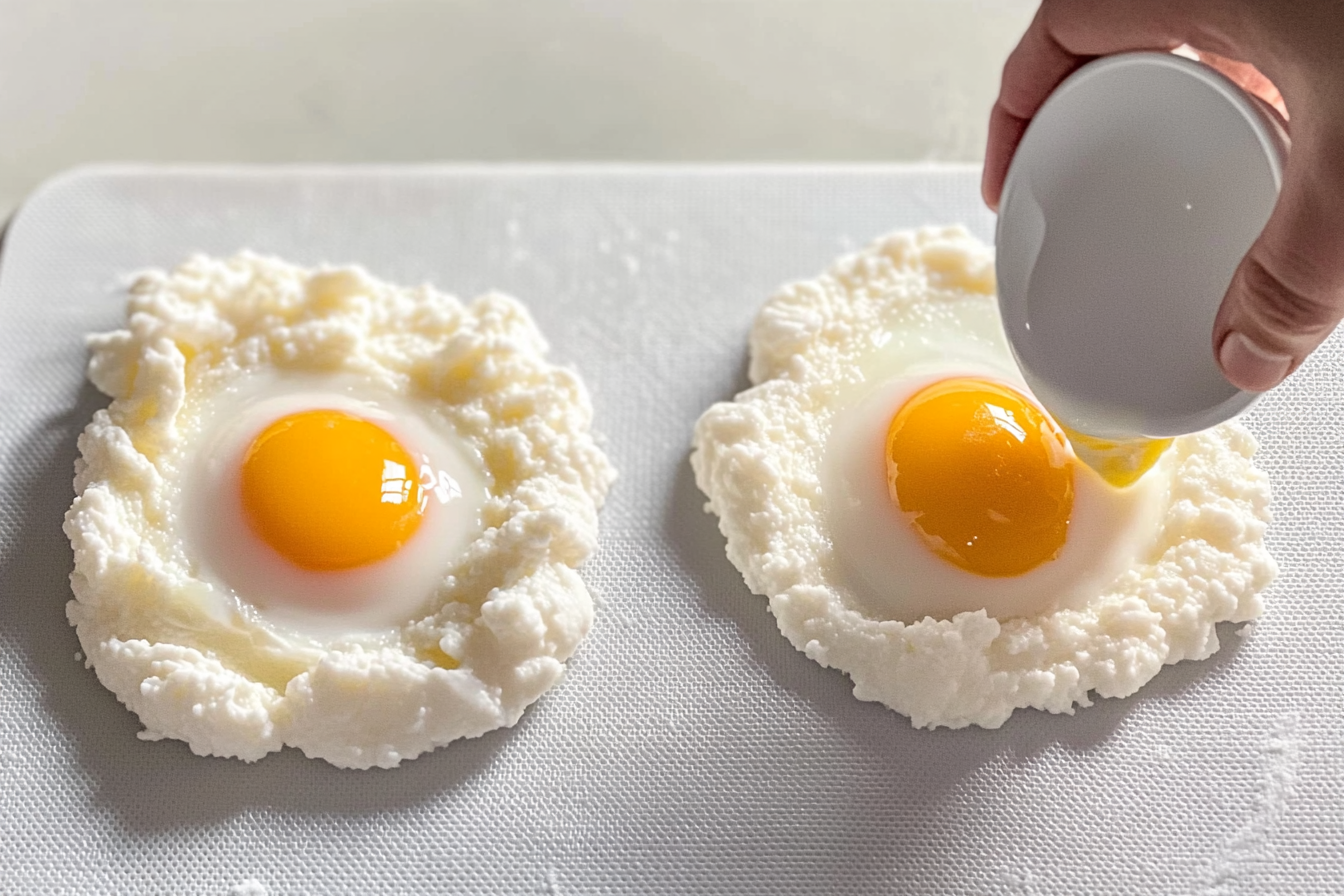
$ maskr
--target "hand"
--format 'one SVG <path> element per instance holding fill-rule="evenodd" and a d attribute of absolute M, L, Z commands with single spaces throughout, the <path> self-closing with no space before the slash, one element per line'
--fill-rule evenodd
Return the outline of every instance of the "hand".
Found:
<path fill-rule="evenodd" d="M 1266 226 L 1237 269 L 1213 325 L 1213 350 L 1226 379 L 1247 391 L 1266 391 L 1281 382 L 1328 336 L 1344 315 L 1344 10 L 1338 0 L 1045 0 L 1005 66 L 1000 94 L 991 115 L 982 190 L 985 201 L 996 211 L 1009 163 L 1033 115 L 1057 85 L 1073 71 L 1097 56 L 1136 50 L 1171 50 L 1187 44 L 1205 61 L 1277 110 L 1286 120 L 1292 112 L 1292 147 L 1278 200 Z"/>

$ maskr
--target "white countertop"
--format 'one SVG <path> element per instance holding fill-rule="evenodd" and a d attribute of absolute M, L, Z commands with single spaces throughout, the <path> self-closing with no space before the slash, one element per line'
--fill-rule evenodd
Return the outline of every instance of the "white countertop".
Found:
<path fill-rule="evenodd" d="M 243 162 L 378 162 L 464 160 L 848 161 L 979 160 L 1002 64 L 1035 9 L 1036 0 L 428 0 L 123 0 L 0 0 L 0 211 L 9 211 L 45 177 L 78 163 L 107 160 Z"/>
<path fill-rule="evenodd" d="M 1338 335 L 1246 416 L 1274 490 L 1274 522 L 1265 541 L 1281 568 L 1254 628 L 1222 625 L 1214 657 L 1169 666 L 1133 697 L 1100 700 L 1067 716 L 1022 709 L 998 729 L 916 730 L 905 717 L 852 696 L 853 682 L 794 649 L 734 568 L 686 460 L 691 429 L 704 408 L 744 388 L 746 329 L 763 299 L 783 281 L 815 276 L 839 254 L 891 229 L 960 220 L 986 240 L 995 220 L 979 199 L 976 166 L 738 167 L 451 167 L 348 169 L 99 169 L 64 178 L 31 201 L 7 234 L 0 295 L 0 805 L 0 894 L 283 896 L 338 893 L 593 896 L 815 896 L 993 894 L 1338 896 L 1344 865 L 1344 650 L 1344 455 L 1338 384 L 1344 370 L 1344 335 Z M 97 684 L 64 613 L 71 551 L 62 528 L 78 431 L 105 399 L 84 381 L 84 333 L 112 328 L 122 317 L 119 274 L 246 245 L 303 263 L 358 260 L 394 283 L 432 282 L 465 298 L 495 287 L 526 300 L 561 363 L 576 365 L 594 398 L 594 425 L 620 475 L 601 514 L 601 550 L 581 570 L 598 601 L 592 630 L 559 683 L 515 725 L 426 754 L 396 770 L 342 771 L 288 749 L 254 764 L 194 756 L 181 741 L 140 742 L 138 720 Z"/>

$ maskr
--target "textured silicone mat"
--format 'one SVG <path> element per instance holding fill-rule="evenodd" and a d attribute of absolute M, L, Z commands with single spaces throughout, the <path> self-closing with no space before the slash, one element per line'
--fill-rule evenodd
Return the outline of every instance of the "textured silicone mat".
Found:
<path fill-rule="evenodd" d="M 755 309 L 782 281 L 815 275 L 839 254 L 895 227 L 962 221 L 987 240 L 993 229 L 970 168 L 848 169 L 89 169 L 60 178 L 32 197 L 8 230 L 0 271 L 0 893 L 324 894 L 328 893 L 763 894 L 1336 894 L 1344 875 L 1344 430 L 1338 338 L 1249 416 L 1277 494 L 1271 544 L 1283 570 L 1252 633 L 1221 627 L 1224 647 L 1212 660 L 1169 667 L 1135 698 L 1103 701 L 1070 717 L 1020 711 L 1001 730 L 919 731 L 883 707 L 856 702 L 843 675 L 820 669 L 791 648 L 730 565 L 686 463 L 691 426 L 702 409 L 744 387 L 745 335 Z M 74 657 L 78 644 L 63 615 L 71 556 L 59 524 L 70 499 L 75 437 L 102 398 L 83 382 L 83 334 L 119 323 L 126 275 L 145 266 L 172 266 L 190 252 L 230 253 L 245 246 L 301 262 L 358 262 L 393 282 L 429 281 L 464 298 L 497 286 L 528 302 L 560 360 L 581 369 L 621 477 L 603 514 L 602 550 L 583 570 L 599 597 L 597 621 L 564 680 L 514 727 L 428 754 L 393 771 L 343 772 L 289 750 L 254 764 L 194 757 L 181 742 L 138 742 L 138 724 Z"/>

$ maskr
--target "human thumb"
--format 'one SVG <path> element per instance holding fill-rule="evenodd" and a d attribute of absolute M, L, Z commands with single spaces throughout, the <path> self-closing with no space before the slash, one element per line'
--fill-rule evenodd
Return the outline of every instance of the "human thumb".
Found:
<path fill-rule="evenodd" d="M 1301 141 L 1295 141 L 1278 201 L 1265 228 L 1237 268 L 1214 323 L 1213 340 L 1214 352 L 1225 377 L 1241 390 L 1263 392 L 1277 385 L 1326 339 L 1344 315 L 1344 168 L 1327 153 L 1313 152 Z"/>

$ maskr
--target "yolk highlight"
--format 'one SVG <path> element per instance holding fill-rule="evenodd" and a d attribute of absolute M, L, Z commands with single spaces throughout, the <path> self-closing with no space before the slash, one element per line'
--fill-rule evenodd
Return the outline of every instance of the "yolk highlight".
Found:
<path fill-rule="evenodd" d="M 274 422 L 254 440 L 245 455 L 241 469 L 241 498 L 245 516 L 256 534 L 283 557 L 301 568 L 316 571 L 343 570 L 375 562 L 394 554 L 416 531 L 422 519 L 413 458 L 395 438 L 372 422 L 336 410 L 314 410 L 292 414 Z"/>
<path fill-rule="evenodd" d="M 1074 497 L 1074 469 L 1065 438 L 1044 413 L 1012 388 L 984 380 L 961 378 L 938 382 L 913 395 L 892 418 L 886 439 L 886 464 L 890 497 L 907 516 L 925 543 L 946 560 L 981 576 L 1001 577 L 1022 574 L 1057 556 L 1066 541 Z"/>

